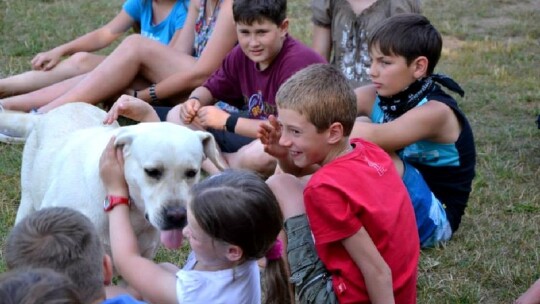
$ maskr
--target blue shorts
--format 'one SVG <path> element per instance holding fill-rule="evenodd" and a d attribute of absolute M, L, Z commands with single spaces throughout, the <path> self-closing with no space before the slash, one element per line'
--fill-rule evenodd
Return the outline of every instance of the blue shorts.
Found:
<path fill-rule="evenodd" d="M 286 220 L 284 226 L 288 241 L 287 248 L 287 254 L 291 275 L 290 281 L 295 285 L 295 290 L 296 296 L 300 303 L 326 303 L 333 304 L 338 302 L 333 289 L 331 277 L 322 262 L 317 255 L 306 214 L 302 214 Z"/>
<path fill-rule="evenodd" d="M 407 189 L 413 205 L 420 239 L 420 244 L 422 248 L 433 247 L 450 240 L 452 233 L 450 224 L 447 218 L 446 212 L 442 204 L 431 191 L 420 172 L 409 163 L 403 161 L 404 167 L 403 181 Z"/>

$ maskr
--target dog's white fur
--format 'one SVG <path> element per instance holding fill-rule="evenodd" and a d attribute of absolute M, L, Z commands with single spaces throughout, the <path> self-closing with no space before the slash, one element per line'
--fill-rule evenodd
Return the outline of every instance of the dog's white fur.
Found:
<path fill-rule="evenodd" d="M 136 125 L 121 127 L 116 123 L 105 127 L 102 122 L 106 113 L 97 107 L 84 103 L 71 103 L 55 109 L 44 115 L 36 115 L 8 112 L 0 113 L 0 128 L 26 139 L 23 155 L 21 178 L 21 202 L 17 213 L 16 222 L 32 212 L 44 207 L 55 206 L 66 206 L 79 210 L 93 221 L 104 242 L 106 251 L 110 253 L 108 219 L 102 205 L 106 193 L 99 175 L 99 160 L 103 150 L 112 136 L 116 137 L 115 145 L 123 147 L 126 180 L 132 202 L 131 217 L 132 224 L 139 241 L 139 247 L 144 257 L 153 257 L 159 244 L 159 231 L 185 226 L 185 207 L 190 187 L 199 180 L 202 161 L 207 157 L 221 168 L 214 138 L 207 132 L 193 130 L 170 123 L 140 123 Z"/>

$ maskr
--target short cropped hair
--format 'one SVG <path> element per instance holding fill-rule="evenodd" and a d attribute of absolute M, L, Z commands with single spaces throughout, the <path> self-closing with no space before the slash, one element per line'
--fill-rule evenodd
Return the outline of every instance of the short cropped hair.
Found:
<path fill-rule="evenodd" d="M 27 304 L 44 303 L 67 304 L 82 304 L 76 287 L 66 275 L 47 268 L 23 269 L 10 270 L 0 275 L 0 302 L 4 304 Z"/>
<path fill-rule="evenodd" d="M 342 73 L 336 68 L 329 64 L 313 64 L 299 71 L 289 78 L 279 89 L 276 95 L 276 102 L 279 109 L 288 109 L 296 111 L 305 117 L 310 122 L 314 125 L 319 133 L 323 132 L 329 128 L 331 124 L 338 122 L 342 124 L 344 129 L 344 135 L 349 136 L 353 127 L 357 113 L 357 106 L 355 93 Z"/>
<path fill-rule="evenodd" d="M 70 208 L 62 207 L 43 208 L 29 215 L 16 224 L 8 236 L 6 244 L 5 257 L 6 263 L 9 269 L 15 269 L 31 267 L 37 267 L 50 268 L 68 276 L 78 289 L 82 300 L 86 302 L 91 302 L 105 296 L 104 291 L 103 258 L 105 254 L 102 243 L 92 222 L 80 212 Z"/>
<path fill-rule="evenodd" d="M 251 25 L 255 22 L 260 22 L 264 20 L 269 20 L 278 26 L 281 25 L 286 18 L 287 4 L 287 0 L 234 0 L 233 5 L 233 17 L 235 22 L 244 24 Z"/>
<path fill-rule="evenodd" d="M 409 13 L 395 15 L 380 22 L 373 30 L 368 38 L 368 49 L 371 51 L 375 46 L 386 56 L 392 55 L 405 57 L 408 66 L 417 58 L 424 55 L 428 60 L 427 75 L 431 75 L 440 58 L 442 49 L 442 38 L 440 34 L 425 16 L 419 14 Z"/>

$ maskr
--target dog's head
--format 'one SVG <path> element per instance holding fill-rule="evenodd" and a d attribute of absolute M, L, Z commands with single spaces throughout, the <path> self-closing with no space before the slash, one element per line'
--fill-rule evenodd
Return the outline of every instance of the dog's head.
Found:
<path fill-rule="evenodd" d="M 186 223 L 186 209 L 190 187 L 200 179 L 202 161 L 206 158 L 210 159 L 218 168 L 224 169 L 218 158 L 219 153 L 214 138 L 210 133 L 202 131 L 194 131 L 188 128 L 170 123 L 141 123 L 136 125 L 121 128 L 116 137 L 115 146 L 123 146 L 125 176 L 134 206 L 143 212 L 147 220 L 155 227 L 160 230 L 162 243 L 169 248 L 176 248 L 180 246 L 182 241 L 182 230 Z"/>

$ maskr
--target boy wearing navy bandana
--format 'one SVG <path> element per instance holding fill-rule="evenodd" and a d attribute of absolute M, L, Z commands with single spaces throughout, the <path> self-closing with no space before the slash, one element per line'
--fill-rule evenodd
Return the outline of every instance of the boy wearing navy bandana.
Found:
<path fill-rule="evenodd" d="M 375 143 L 391 154 L 409 192 L 414 207 L 420 239 L 421 247 L 431 247 L 448 241 L 458 228 L 466 207 L 475 173 L 476 156 L 474 139 L 470 124 L 455 100 L 441 89 L 441 85 L 463 97 L 464 93 L 460 86 L 449 77 L 432 73 L 441 55 L 442 45 L 442 37 L 427 18 L 418 14 L 400 14 L 383 21 L 371 34 L 368 43 L 372 64 L 370 70 L 372 85 L 356 88 L 359 116 L 350 137 L 360 137 Z"/>

